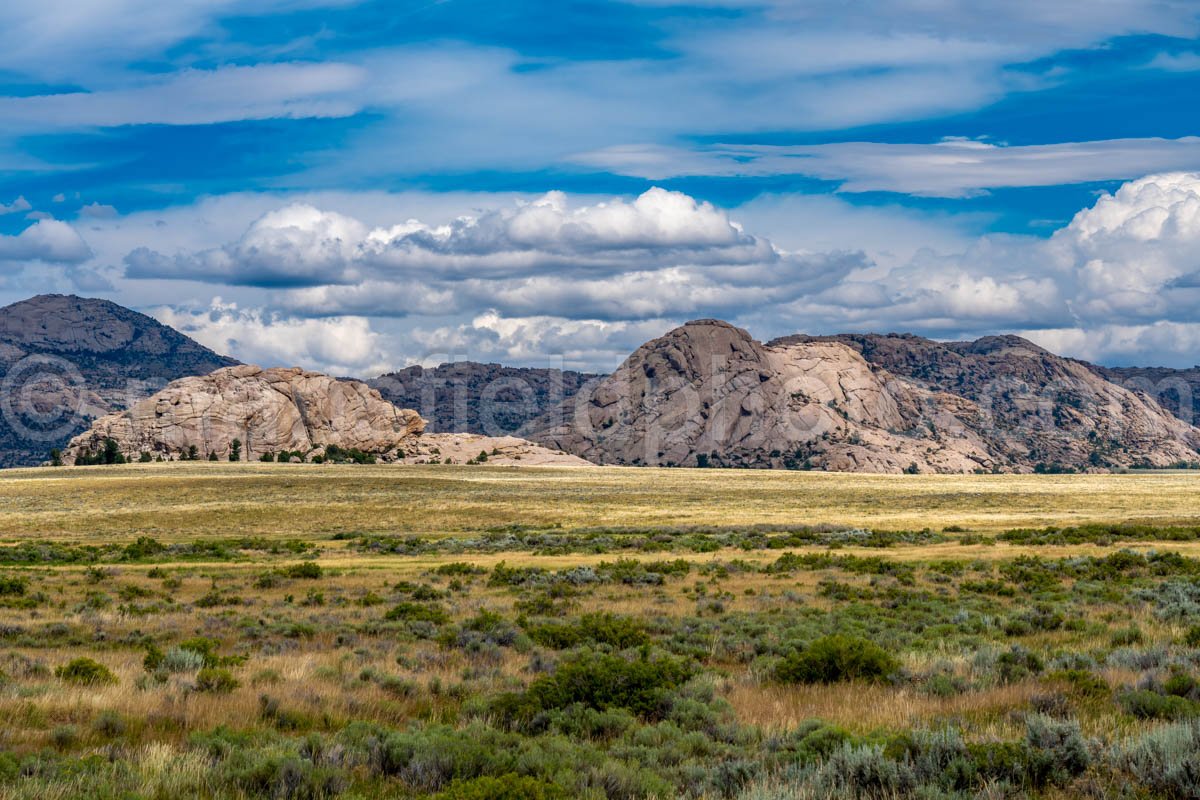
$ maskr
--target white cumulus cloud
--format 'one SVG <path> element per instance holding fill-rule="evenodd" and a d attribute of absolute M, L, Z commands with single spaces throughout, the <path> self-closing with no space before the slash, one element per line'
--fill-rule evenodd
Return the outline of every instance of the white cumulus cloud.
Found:
<path fill-rule="evenodd" d="M 779 301 L 827 286 L 863 264 L 860 253 L 809 254 L 782 251 L 765 238 L 750 235 L 724 211 L 681 193 L 652 188 L 633 200 L 618 199 L 575 206 L 564 193 L 554 191 L 536 200 L 432 225 L 416 220 L 370 229 L 356 219 L 308 205 L 290 205 L 260 217 L 238 241 L 218 248 L 168 256 L 148 248 L 136 248 L 125 257 L 126 277 L 134 279 L 178 279 L 271 288 L 292 287 L 280 304 L 302 313 L 396 316 L 458 312 L 490 307 L 512 315 L 544 313 L 643 318 Z"/>
<path fill-rule="evenodd" d="M 379 374 L 391 366 L 385 355 L 382 337 L 372 329 L 370 321 L 361 317 L 347 317 L 312 319 L 285 317 L 257 308 L 239 308 L 238 304 L 215 298 L 208 308 L 180 309 L 165 306 L 150 311 L 160 322 L 173 327 L 219 353 L 230 354 L 245 362 L 268 366 L 300 366 L 339 375 L 366 375 Z"/>
<path fill-rule="evenodd" d="M 125 284 L 148 291 L 168 291 L 172 280 L 241 284 L 242 307 L 182 320 L 238 355 L 277 352 L 301 363 L 396 365 L 432 352 L 522 362 L 560 348 L 575 366 L 608 370 L 634 345 L 688 318 L 725 317 L 766 338 L 796 332 L 907 331 L 949 338 L 1028 330 L 1046 345 L 1095 360 L 1135 358 L 1181 363 L 1195 361 L 1193 338 L 1200 316 L 1200 173 L 1168 172 L 1133 180 L 1096 200 L 1050 236 L 976 235 L 877 207 L 842 215 L 840 200 L 813 204 L 765 198 L 731 212 L 678 193 L 653 190 L 637 198 L 583 201 L 558 192 L 454 216 L 451 207 L 439 207 L 444 220 L 390 222 L 387 214 L 366 215 L 361 204 L 317 201 L 252 212 L 258 217 L 230 244 L 163 255 L 165 238 L 127 258 Z M 821 250 L 789 250 L 761 231 L 782 232 L 792 247 L 814 242 Z M 313 350 L 328 332 L 341 355 Z M 861 239 L 870 246 L 866 252 L 835 249 Z M 359 335 L 371 346 L 353 351 L 345 337 Z M 169 229 L 195 231 L 178 217 Z M 116 231 L 120 219 L 99 228 Z M 127 231 L 109 243 L 130 241 Z M 224 223 L 221 237 L 237 230 Z"/>
<path fill-rule="evenodd" d="M 54 219 L 41 219 L 15 236 L 0 236 L 0 261 L 38 261 L 62 264 L 77 264 L 91 257 L 91 249 L 75 229 L 68 224 Z"/>

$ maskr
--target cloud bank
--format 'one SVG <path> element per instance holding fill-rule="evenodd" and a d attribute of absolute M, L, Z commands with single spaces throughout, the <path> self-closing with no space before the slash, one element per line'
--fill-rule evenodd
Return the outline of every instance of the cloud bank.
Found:
<path fill-rule="evenodd" d="M 1148 173 L 1200 169 L 1200 136 L 1175 139 L 1149 138 L 1023 146 L 1003 146 L 975 140 L 950 139 L 934 144 L 896 144 L 853 142 L 801 146 L 725 145 L 685 148 L 644 145 L 615 146 L 577 156 L 578 163 L 654 180 L 683 176 L 748 177 L 799 175 L 837 182 L 842 192 L 884 191 L 934 197 L 966 197 L 992 188 L 1035 187 L 1115 180 Z"/>
<path fill-rule="evenodd" d="M 368 320 L 356 317 L 316 319 L 287 318 L 258 309 L 242 309 L 235 303 L 222 301 L 218 296 L 207 308 L 176 308 L 165 306 L 149 310 L 159 321 L 188 335 L 216 352 L 234 354 L 238 359 L 248 363 L 318 368 L 337 375 L 371 375 L 383 372 L 391 362 L 383 357 L 381 337 L 373 331 Z"/>
<path fill-rule="evenodd" d="M 682 320 L 704 316 L 728 317 L 767 337 L 799 331 L 908 331 L 953 338 L 1022 330 L 1049 347 L 1100 360 L 1192 360 L 1200 317 L 1200 173 L 1151 174 L 1104 195 L 1047 238 L 993 235 L 976 238 L 960 251 L 917 250 L 906 258 L 883 262 L 862 251 L 794 252 L 749 229 L 724 210 L 681 193 L 652 189 L 638 197 L 581 204 L 561 192 L 435 224 L 413 220 L 373 227 L 347 215 L 309 205 L 288 205 L 257 218 L 237 241 L 216 248 L 171 254 L 136 249 L 126 257 L 126 280 L 185 280 L 272 290 L 272 312 L 220 308 L 186 324 L 240 356 L 239 347 L 350 366 L 386 362 L 393 366 L 431 352 L 522 361 L 569 353 L 570 365 L 609 370 L 627 350 Z M 345 358 L 297 344 L 329 333 L 341 353 L 355 334 L 367 344 Z M 403 318 L 402 334 L 379 333 L 369 325 Z"/>
<path fill-rule="evenodd" d="M 168 256 L 142 247 L 126 256 L 126 278 L 175 279 L 286 289 L 280 305 L 310 315 L 352 314 L 378 316 L 426 315 L 491 308 L 517 317 L 540 312 L 606 319 L 663 317 L 719 308 L 734 314 L 739 307 L 798 297 L 836 282 L 841 275 L 865 265 L 859 253 L 808 254 L 782 251 L 767 240 L 746 233 L 726 212 L 683 194 L 653 188 L 631 201 L 621 199 L 573 207 L 565 194 L 556 191 L 520 206 L 460 217 L 445 225 L 431 225 L 415 220 L 370 229 L 353 218 L 305 205 L 292 205 L 263 216 L 236 242 L 216 249 Z"/>

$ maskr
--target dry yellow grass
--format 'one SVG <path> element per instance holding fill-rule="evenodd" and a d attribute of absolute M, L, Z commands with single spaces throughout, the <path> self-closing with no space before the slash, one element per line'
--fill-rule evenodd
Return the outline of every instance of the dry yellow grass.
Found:
<path fill-rule="evenodd" d="M 739 684 L 725 694 L 741 721 L 770 730 L 790 730 L 806 720 L 819 719 L 839 725 L 857 733 L 931 726 L 937 721 L 953 720 L 973 735 L 1004 737 L 1014 735 L 1008 727 L 1018 727 L 1003 719 L 1007 711 L 1027 707 L 1032 696 L 1046 690 L 1036 682 L 1030 681 L 945 698 L 926 695 L 913 688 L 851 683 L 828 685 L 788 686 L 776 684 Z"/>
<path fill-rule="evenodd" d="M 1117 630 L 1134 624 L 1148 648 L 1180 640 L 1185 623 L 1161 621 L 1147 604 L 1133 607 L 1118 595 L 1082 593 L 1053 607 L 1084 622 L 1009 635 L 1000 624 L 1032 607 L 1025 589 L 991 598 L 962 589 L 963 580 L 1004 574 L 993 562 L 1028 553 L 1046 557 L 1105 554 L 1132 545 L 1019 546 L 983 537 L 881 548 L 841 547 L 836 553 L 926 563 L 862 572 L 834 566 L 777 574 L 760 568 L 780 558 L 780 550 L 560 553 L 494 552 L 457 542 L 465 552 L 406 555 L 371 551 L 332 537 L 336 533 L 468 536 L 509 526 L 554 530 L 833 525 L 895 530 L 962 528 L 977 534 L 1053 524 L 1137 522 L 1200 524 L 1200 473 L 1064 476 L 875 476 L 761 471 L 219 464 L 199 463 L 0 472 L 0 543 L 56 540 L 99 545 L 149 535 L 164 543 L 224 537 L 302 538 L 315 545 L 303 554 L 243 550 L 234 561 L 191 562 L 166 555 L 146 561 L 6 566 L 1 572 L 29 584 L 2 601 L 5 630 L 0 665 L 13 679 L 0 685 L 0 718 L 7 720 L 2 746 L 21 753 L 118 754 L 138 797 L 213 796 L 213 763 L 187 740 L 219 726 L 299 738 L 311 732 L 331 737 L 354 719 L 402 730 L 413 724 L 466 724 L 466 709 L 529 683 L 566 652 L 533 644 L 523 614 L 536 626 L 601 610 L 640 619 L 661 643 L 691 653 L 740 722 L 776 734 L 817 718 L 862 734 L 952 725 L 972 740 L 1020 741 L 1024 714 L 1051 695 L 1067 696 L 1087 735 L 1110 738 L 1157 724 L 1132 718 L 1111 698 L 1081 701 L 1049 667 L 1039 675 L 1022 673 L 1006 686 L 975 649 L 1005 650 L 1015 643 L 1045 657 L 1060 652 L 1106 654 Z M 896 683 L 789 686 L 772 679 L 772 658 L 836 620 L 841 609 L 882 629 L 910 679 Z M 498 585 L 483 574 L 501 562 L 559 570 L 618 559 L 693 561 L 691 572 L 655 584 L 609 582 L 584 585 Z M 198 690 L 195 672 L 146 672 L 143 643 L 152 641 L 164 650 L 190 636 L 214 637 L 222 655 L 248 658 L 229 666 L 240 685 L 225 694 Z M 387 614 L 413 598 L 418 583 L 451 619 L 422 632 Z M 112 669 L 118 683 L 80 687 L 51 672 L 79 656 L 93 658 Z M 28 790 L 0 785 L 0 800 L 87 796 L 87 782 L 66 778 Z M 523 643 L 491 644 L 463 636 L 482 609 L 499 615 Z M 1122 667 L 1096 671 L 1114 690 L 1137 682 L 1141 673 Z M 280 577 L 285 566 L 314 556 L 322 568 L 319 577 Z M 483 568 L 478 574 L 435 574 L 435 566 L 460 560 Z M 1200 541 L 1144 543 L 1200 558 Z M 932 675 L 962 678 L 961 687 L 935 697 Z M 940 612 L 969 608 L 971 626 L 952 628 Z M 262 711 L 263 694 L 292 716 L 287 724 Z M 911 628 L 921 618 L 950 632 L 924 637 Z M 125 730 L 113 735 L 102 723 L 115 715 Z M 960 561 L 961 572 L 943 570 L 933 561 Z M 792 626 L 806 614 L 815 622 Z"/>
<path fill-rule="evenodd" d="M 5 471 L 0 478 L 0 536 L 13 541 L 30 535 L 78 540 L 92 537 L 261 535 L 294 536 L 348 532 L 454 534 L 510 525 L 584 527 L 726 526 L 838 524 L 893 530 L 962 526 L 972 531 L 991 532 L 1013 527 L 1100 522 L 1200 523 L 1200 473 L 1038 476 L 896 476 L 769 471 L 612 468 L 509 468 L 478 466 L 348 466 L 225 464 L 198 463 Z"/>

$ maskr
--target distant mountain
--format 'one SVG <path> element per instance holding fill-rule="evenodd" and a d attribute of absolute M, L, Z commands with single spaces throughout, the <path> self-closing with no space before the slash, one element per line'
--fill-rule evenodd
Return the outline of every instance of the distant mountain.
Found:
<path fill-rule="evenodd" d="M 1200 460 L 1200 431 L 1174 417 L 1148 396 L 1108 382 L 1084 364 L 1055 355 L 1019 337 L 988 337 L 974 342 L 944 343 L 909 335 L 788 336 L 762 345 L 745 331 L 718 320 L 698 320 L 639 347 L 613 375 L 578 395 L 567 419 L 543 419 L 530 426 L 530 438 L 599 463 L 813 468 L 873 472 L 945 472 L 1095 469 Z"/>
<path fill-rule="evenodd" d="M 59 295 L 41 295 L 0 309 L 0 369 L 5 374 L 0 384 L 0 467 L 42 463 L 52 448 L 60 447 L 87 427 L 90 420 L 112 410 L 123 408 L 153 393 L 175 378 L 207 373 L 239 362 L 218 354 L 149 317 L 105 300 Z"/>
<path fill-rule="evenodd" d="M 560 457 L 517 441 L 438 438 L 455 435 L 520 436 L 597 463 L 769 467 L 881 472 L 934 472 L 1084 470 L 1200 462 L 1200 431 L 1188 423 L 1200 410 L 1200 369 L 1105 368 L 1058 356 L 1016 336 L 994 336 L 971 342 L 938 342 L 911 335 L 790 336 L 765 343 L 720 320 L 697 320 L 641 346 L 611 376 L 464 362 L 406 369 L 368 381 L 390 408 L 413 409 L 428 421 L 426 435 L 408 431 L 404 460 L 454 460 L 480 446 L 524 463 L 549 463 Z M 238 363 L 143 315 L 107 301 L 45 294 L 0 310 L 0 466 L 35 464 L 88 428 L 91 420 L 118 410 L 78 441 L 86 451 L 109 434 L 139 454 L 149 441 L 152 451 L 173 457 L 186 445 L 229 447 L 211 425 L 247 428 L 248 453 L 256 448 L 260 419 L 232 394 L 203 381 L 157 395 L 152 408 L 143 401 L 177 379 L 206 375 Z M 311 423 L 308 410 L 344 383 L 327 379 L 296 404 L 302 427 Z M 196 417 L 186 404 L 220 395 L 222 413 Z M 263 446 L 291 449 L 282 437 Z M 387 414 L 366 414 L 373 426 Z"/>
<path fill-rule="evenodd" d="M 369 384 L 395 405 L 416 410 L 426 419 L 431 432 L 475 433 L 493 436 L 510 435 L 522 430 L 528 423 L 571 399 L 588 381 L 597 380 L 604 376 L 545 368 L 519 368 L 473 362 L 453 362 L 434 368 L 411 367 L 370 380 Z"/>

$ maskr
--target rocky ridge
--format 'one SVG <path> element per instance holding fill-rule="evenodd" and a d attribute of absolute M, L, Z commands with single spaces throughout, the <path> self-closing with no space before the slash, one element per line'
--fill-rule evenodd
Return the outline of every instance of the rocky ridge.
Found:
<path fill-rule="evenodd" d="M 435 368 L 413 366 L 367 381 L 386 399 L 401 407 L 417 410 L 427 421 L 427 430 L 433 432 L 475 433 L 497 436 L 510 435 L 575 395 L 588 381 L 597 380 L 604 376 L 550 368 L 515 368 L 496 364 L 464 361 L 443 364 Z"/>
<path fill-rule="evenodd" d="M 530 463 L 578 463 L 582 460 L 510 437 L 500 439 L 451 434 L 423 436 L 425 421 L 414 411 L 395 407 L 363 382 L 340 379 L 298 368 L 270 368 L 241 365 L 216 370 L 205 376 L 183 378 L 129 408 L 97 419 L 88 431 L 73 438 L 62 456 L 67 465 L 103 450 L 110 439 L 125 460 L 212 458 L 225 462 L 236 452 L 236 460 L 257 461 L 265 454 L 298 453 L 307 461 L 334 448 L 360 452 L 387 461 L 439 460 L 460 463 L 494 451 L 498 462 L 523 461 Z"/>
<path fill-rule="evenodd" d="M 1058 357 L 1017 337 L 991 337 L 970 343 L 940 343 L 911 336 L 786 337 L 763 345 L 743 330 L 717 320 L 697 320 L 639 347 L 612 376 L 577 397 L 566 423 L 533 424 L 530 438 L 599 463 L 813 468 L 871 472 L 1032 471 L 1038 469 L 1103 469 L 1141 464 L 1161 466 L 1197 458 L 1200 432 L 1163 410 L 1151 398 L 1110 383 L 1080 363 Z"/>

